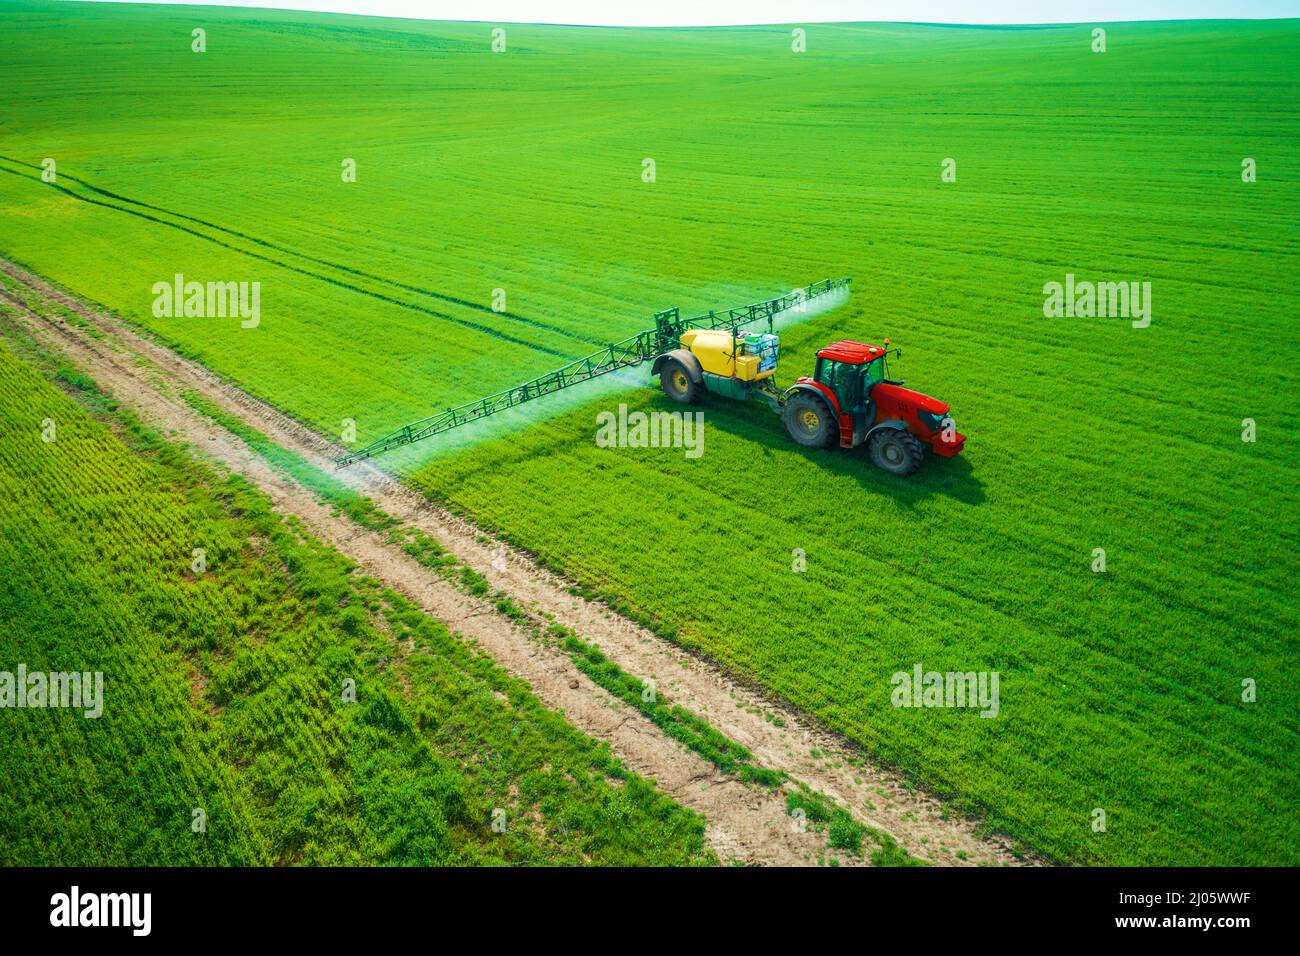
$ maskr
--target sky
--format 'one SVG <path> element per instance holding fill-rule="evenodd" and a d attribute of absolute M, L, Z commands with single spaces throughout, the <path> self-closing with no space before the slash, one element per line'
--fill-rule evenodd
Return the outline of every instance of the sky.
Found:
<path fill-rule="evenodd" d="M 1031 23 L 1171 19 L 1299 17 L 1300 0 L 268 0 L 206 0 L 207 5 L 268 7 L 444 20 L 660 26 L 756 23 L 808 23 L 834 21 L 898 21 L 946 23 Z M 197 3 L 201 0 L 146 0 L 146 2 Z"/>

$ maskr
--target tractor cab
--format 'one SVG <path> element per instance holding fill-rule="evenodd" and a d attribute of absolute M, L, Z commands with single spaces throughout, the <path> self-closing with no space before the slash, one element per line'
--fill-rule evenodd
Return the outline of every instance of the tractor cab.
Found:
<path fill-rule="evenodd" d="M 888 345 L 881 347 L 849 341 L 841 341 L 818 351 L 813 380 L 833 391 L 841 411 L 857 416 L 868 414 L 871 403 L 871 392 L 875 385 L 885 380 Z"/>

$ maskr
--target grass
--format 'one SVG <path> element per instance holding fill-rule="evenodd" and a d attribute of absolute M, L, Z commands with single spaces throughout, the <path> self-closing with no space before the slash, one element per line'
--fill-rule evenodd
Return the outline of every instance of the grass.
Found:
<path fill-rule="evenodd" d="M 3 669 L 100 671 L 105 675 L 104 712 L 97 720 L 64 710 L 4 710 L 0 752 L 0 859 L 5 865 L 532 864 L 681 865 L 715 862 L 703 845 L 704 820 L 680 807 L 536 700 L 529 690 L 399 596 L 356 574 L 348 562 L 275 514 L 262 494 L 237 477 L 221 478 L 100 394 L 91 380 L 41 356 L 11 325 L 2 326 L 27 363 L 0 342 L 0 610 L 8 624 Z M 41 442 L 41 421 L 56 421 L 56 442 Z M 32 369 L 35 364 L 77 399 L 75 403 Z M 505 833 L 492 830 L 492 813 L 505 811 Z M 204 571 L 190 564 L 195 546 L 204 549 Z M 203 811 L 204 831 L 192 830 L 195 809 Z"/>
<path fill-rule="evenodd" d="M 727 737 L 693 712 L 660 698 L 660 693 L 653 683 L 629 674 L 608 658 L 595 646 L 583 641 L 570 630 L 553 623 L 549 632 L 567 650 L 578 669 L 618 699 L 633 706 L 670 736 L 715 765 L 722 772 L 735 775 L 746 782 L 768 787 L 778 787 L 787 779 L 782 772 L 756 765 L 752 754 L 746 748 Z"/>
<path fill-rule="evenodd" d="M 833 805 L 826 797 L 802 785 L 786 794 L 787 811 L 792 815 L 801 814 L 801 819 L 816 831 L 826 830 L 828 847 L 859 856 L 863 851 L 863 838 L 869 837 L 878 845 L 871 852 L 870 858 L 873 866 L 901 867 L 926 865 L 923 861 L 909 855 L 890 835 L 856 821 L 845 808 Z"/>
<path fill-rule="evenodd" d="M 793 54 L 782 26 L 659 31 L 508 26 L 508 53 L 490 53 L 489 26 L 243 11 L 18 3 L 0 12 L 0 69 L 13 103 L 0 142 L 0 251 L 104 304 L 302 420 L 334 436 L 354 419 L 359 439 L 529 377 L 648 325 L 652 311 L 677 303 L 687 312 L 753 301 L 827 275 L 854 275 L 853 302 L 784 332 L 783 381 L 808 370 L 816 347 L 844 336 L 903 345 L 898 375 L 952 403 L 968 452 L 901 482 L 871 469 L 862 456 L 794 449 L 764 408 L 708 404 L 705 455 L 595 447 L 594 414 L 625 400 L 636 409 L 665 408 L 656 393 L 591 391 L 390 457 L 417 486 L 642 620 L 804 710 L 1021 840 L 1063 861 L 1115 864 L 1300 863 L 1297 798 L 1296 571 L 1294 316 L 1300 122 L 1292 75 L 1300 34 L 1295 21 L 1111 24 L 1106 54 L 1091 53 L 1089 26 L 977 30 L 873 23 L 809 27 L 807 54 Z M 1001 715 L 892 708 L 890 675 L 921 663 L 926 669 L 1001 672 Z M 180 272 L 191 278 L 262 282 L 262 324 L 153 317 L 151 286 Z M 1153 282 L 1153 322 L 1043 318 L 1043 285 L 1065 276 Z M 208 29 L 208 53 L 190 53 L 190 29 Z M 58 160 L 58 184 L 38 181 L 44 157 Z M 357 159 L 357 183 L 340 182 L 340 161 Z M 1241 181 L 1242 158 L 1258 162 L 1258 182 Z M 508 314 L 490 309 L 495 288 L 507 290 Z M 1107 550 L 1107 573 L 1091 572 L 1094 548 Z M 957 159 L 957 182 L 939 180 L 946 157 Z M 1258 441 L 1241 441 L 1243 418 L 1258 422 Z M 656 159 L 657 182 L 641 181 L 643 158 Z M 807 573 L 791 571 L 793 549 L 807 553 Z M 1107 810 L 1107 832 L 1091 829 L 1094 808 Z"/>

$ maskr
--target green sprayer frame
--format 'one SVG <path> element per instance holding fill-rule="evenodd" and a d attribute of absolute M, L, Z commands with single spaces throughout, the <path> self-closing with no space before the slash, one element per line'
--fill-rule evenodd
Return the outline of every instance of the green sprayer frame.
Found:
<path fill-rule="evenodd" d="M 644 331 L 530 381 L 408 424 L 396 431 L 336 459 L 337 465 L 343 467 L 392 449 L 431 437 L 554 392 L 624 368 L 635 366 L 678 347 L 681 335 L 688 329 L 723 329 L 733 332 L 747 325 L 766 320 L 770 331 L 778 314 L 850 285 L 851 277 L 822 280 L 778 298 L 683 320 L 677 306 L 655 314 L 655 328 Z"/>

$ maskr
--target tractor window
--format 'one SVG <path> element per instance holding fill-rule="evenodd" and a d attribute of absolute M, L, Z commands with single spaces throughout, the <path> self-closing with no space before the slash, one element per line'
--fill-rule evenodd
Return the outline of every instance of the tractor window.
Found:
<path fill-rule="evenodd" d="M 840 404 L 842 410 L 846 412 L 859 404 L 861 397 L 861 366 L 826 360 L 821 381 L 833 389 Z"/>
<path fill-rule="evenodd" d="M 867 364 L 863 369 L 863 385 L 867 390 L 884 379 L 885 361 L 881 358 Z"/>

